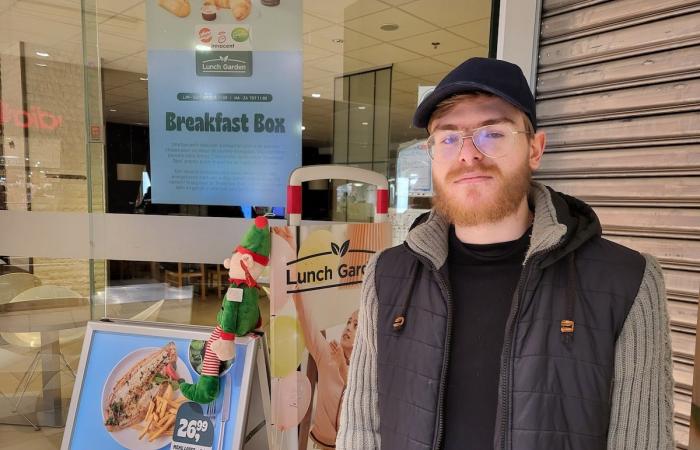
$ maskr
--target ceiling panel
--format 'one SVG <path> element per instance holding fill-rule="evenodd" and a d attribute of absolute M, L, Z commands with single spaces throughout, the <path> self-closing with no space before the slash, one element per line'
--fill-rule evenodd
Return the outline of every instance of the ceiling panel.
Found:
<path fill-rule="evenodd" d="M 336 53 L 341 53 L 376 45 L 380 43 L 378 40 L 351 30 L 345 29 L 341 26 L 337 25 L 332 26 L 308 33 L 304 37 L 304 43 Z M 333 42 L 338 39 L 342 40 L 342 43 Z"/>
<path fill-rule="evenodd" d="M 452 69 L 452 66 L 432 59 L 422 57 L 417 59 L 406 61 L 396 63 L 394 66 L 396 70 L 415 76 L 420 77 L 427 74 L 432 74 L 438 72 L 446 73 Z"/>
<path fill-rule="evenodd" d="M 346 52 L 346 55 L 372 63 L 374 65 L 379 66 L 418 58 L 420 55 L 411 51 L 405 50 L 390 44 L 383 43 L 368 48 Z"/>
<path fill-rule="evenodd" d="M 462 24 L 448 28 L 448 30 L 465 38 L 477 43 L 482 46 L 487 46 L 489 41 L 491 24 L 490 17 L 476 21 Z"/>
<path fill-rule="evenodd" d="M 328 21 L 317 17 L 312 15 L 305 12 L 303 15 L 303 33 L 307 33 L 323 28 L 333 25 L 333 22 Z"/>
<path fill-rule="evenodd" d="M 445 30 L 437 30 L 435 31 L 410 37 L 391 42 L 393 44 L 418 53 L 422 55 L 430 57 L 463 49 L 472 48 L 480 45 L 476 42 L 472 41 Z M 488 34 L 485 39 L 488 40 Z"/>
<path fill-rule="evenodd" d="M 308 45 L 304 45 L 302 54 L 304 63 L 316 59 L 330 56 L 336 54 L 336 53 L 307 44 Z"/>
<path fill-rule="evenodd" d="M 486 47 L 476 47 L 474 48 L 466 49 L 441 55 L 436 56 L 433 58 L 437 60 L 452 66 L 450 67 L 455 67 L 463 62 L 469 58 L 478 56 L 482 57 L 486 57 L 488 55 L 488 51 Z"/>
<path fill-rule="evenodd" d="M 393 90 L 397 90 L 417 95 L 417 90 L 419 85 L 429 85 L 430 83 L 425 80 L 418 78 L 410 78 L 408 79 L 402 80 L 394 82 L 392 88 Z"/>
<path fill-rule="evenodd" d="M 329 79 L 333 77 L 334 73 L 328 70 L 320 69 L 315 67 L 311 67 L 307 65 L 304 69 L 304 79 L 307 81 L 312 81 L 322 79 Z"/>
<path fill-rule="evenodd" d="M 395 8 L 391 8 L 380 12 L 356 19 L 345 22 L 345 27 L 375 38 L 382 41 L 391 41 L 406 38 L 418 34 L 429 32 L 437 29 L 437 27 L 419 18 Z M 380 26 L 389 23 L 397 24 L 399 28 L 393 31 L 384 31 L 380 29 Z"/>
<path fill-rule="evenodd" d="M 121 97 L 132 98 L 130 99 L 137 100 L 147 98 L 147 90 L 146 88 L 147 82 L 140 82 L 144 85 L 139 85 L 134 83 L 110 89 L 105 92 L 106 95 L 117 95 Z"/>
<path fill-rule="evenodd" d="M 324 19 L 340 24 L 346 21 L 370 14 L 391 7 L 385 3 L 375 0 L 312 0 L 304 0 L 303 5 L 304 11 Z"/>
<path fill-rule="evenodd" d="M 306 67 L 311 67 L 323 70 L 331 70 L 335 76 L 367 69 L 373 66 L 371 63 L 346 56 L 345 57 L 339 54 L 317 59 L 307 62 Z"/>
<path fill-rule="evenodd" d="M 114 107 L 121 104 L 128 103 L 134 101 L 134 98 L 115 94 L 115 93 L 106 90 L 103 102 L 106 107 Z"/>
<path fill-rule="evenodd" d="M 402 5 L 399 8 L 439 27 L 444 28 L 479 19 L 489 17 L 491 12 L 491 0 L 418 0 L 416 1 Z"/>
<path fill-rule="evenodd" d="M 397 6 L 408 3 L 409 3 L 415 0 L 381 0 L 382 2 L 392 6 Z"/>
<path fill-rule="evenodd" d="M 102 16 L 110 16 L 124 11 L 132 8 L 133 6 L 144 3 L 143 0 L 97 0 L 96 4 L 97 12 Z"/>

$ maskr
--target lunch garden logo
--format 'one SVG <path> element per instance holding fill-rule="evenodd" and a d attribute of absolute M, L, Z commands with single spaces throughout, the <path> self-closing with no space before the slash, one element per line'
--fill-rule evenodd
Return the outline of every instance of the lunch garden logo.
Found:
<path fill-rule="evenodd" d="M 351 240 L 347 240 L 340 245 L 331 241 L 329 250 L 306 255 L 287 263 L 286 276 L 287 285 L 294 288 L 287 291 L 288 294 L 357 284 L 361 283 L 369 257 L 376 251 L 369 249 L 351 249 Z M 366 256 L 360 255 L 355 259 L 350 255 L 346 258 L 354 262 L 340 261 L 349 253 L 367 254 Z"/>
<path fill-rule="evenodd" d="M 196 51 L 196 76 L 238 77 L 252 77 L 252 51 L 208 51 Z"/>

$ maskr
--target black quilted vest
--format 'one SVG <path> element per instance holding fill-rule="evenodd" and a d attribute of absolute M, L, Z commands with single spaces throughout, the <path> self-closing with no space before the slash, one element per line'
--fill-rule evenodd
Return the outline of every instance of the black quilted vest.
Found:
<path fill-rule="evenodd" d="M 558 222 L 567 226 L 567 232 L 556 247 L 532 256 L 525 264 L 506 327 L 499 384 L 499 401 L 493 449 L 506 450 L 605 450 L 611 404 L 610 399 L 614 369 L 615 343 L 639 289 L 645 266 L 643 255 L 601 238 L 599 222 L 590 208 L 578 200 L 550 191 Z M 430 260 L 404 244 L 385 251 L 377 261 L 375 280 L 378 298 L 378 382 L 381 450 L 416 450 L 439 449 L 442 441 L 443 396 L 461 394 L 457 392 L 445 392 L 444 385 L 449 364 L 450 290 L 447 267 L 434 267 Z M 574 333 L 562 332 L 562 320 L 574 320 Z M 465 403 L 464 408 L 480 408 Z"/>

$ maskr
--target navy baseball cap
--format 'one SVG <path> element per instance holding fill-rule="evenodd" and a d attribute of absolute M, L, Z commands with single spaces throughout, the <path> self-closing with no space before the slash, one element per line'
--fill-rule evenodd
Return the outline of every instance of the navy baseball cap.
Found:
<path fill-rule="evenodd" d="M 426 128 L 435 109 L 440 102 L 454 95 L 477 91 L 490 93 L 503 99 L 522 111 L 528 116 L 534 128 L 536 129 L 536 121 L 535 100 L 522 71 L 518 66 L 509 62 L 492 58 L 475 57 L 467 60 L 454 69 L 443 78 L 432 92 L 424 98 L 417 108 L 413 118 L 413 126 L 420 128 Z"/>

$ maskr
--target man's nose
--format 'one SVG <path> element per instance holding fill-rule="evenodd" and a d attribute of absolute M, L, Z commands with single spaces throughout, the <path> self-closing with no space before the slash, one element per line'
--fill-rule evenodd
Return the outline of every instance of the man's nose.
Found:
<path fill-rule="evenodd" d="M 467 163 L 483 160 L 484 156 L 475 146 L 471 138 L 465 137 L 463 143 L 462 148 L 459 154 L 459 158 L 460 162 Z"/>

